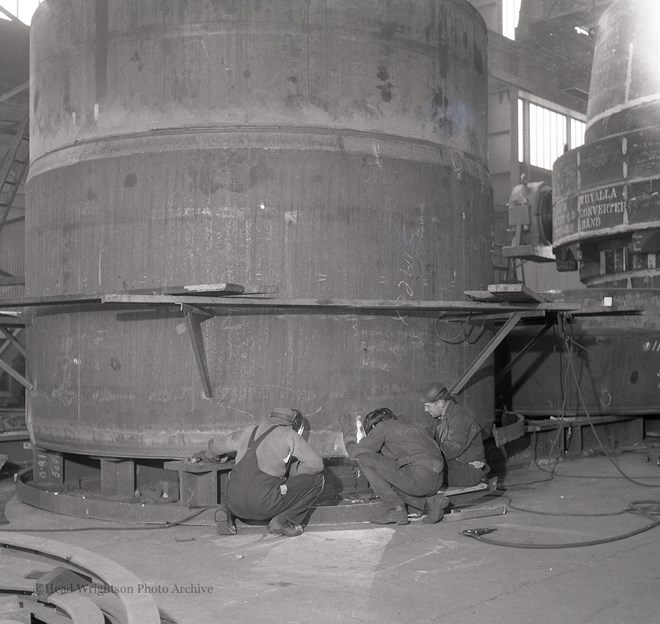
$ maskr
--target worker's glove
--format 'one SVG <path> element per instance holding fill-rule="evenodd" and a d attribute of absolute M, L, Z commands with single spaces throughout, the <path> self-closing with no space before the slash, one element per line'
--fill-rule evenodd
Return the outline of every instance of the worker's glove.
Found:
<path fill-rule="evenodd" d="M 345 447 L 348 442 L 357 442 L 357 433 L 356 418 L 354 415 L 347 413 L 341 418 L 340 423 L 340 429 L 342 433 Z"/>

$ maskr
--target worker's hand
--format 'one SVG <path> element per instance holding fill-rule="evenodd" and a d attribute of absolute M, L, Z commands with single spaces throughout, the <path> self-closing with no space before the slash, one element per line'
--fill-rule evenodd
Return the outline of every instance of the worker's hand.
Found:
<path fill-rule="evenodd" d="M 211 454 L 208 450 L 204 450 L 194 454 L 192 460 L 195 462 L 217 462 L 222 463 L 227 461 L 228 457 L 227 455 L 219 454 Z"/>

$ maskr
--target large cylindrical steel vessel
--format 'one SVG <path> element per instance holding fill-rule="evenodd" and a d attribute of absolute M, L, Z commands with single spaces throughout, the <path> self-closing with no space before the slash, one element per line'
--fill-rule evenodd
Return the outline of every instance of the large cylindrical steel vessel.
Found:
<path fill-rule="evenodd" d="M 660 51 L 660 4 L 655 0 L 616 0 L 604 13 L 599 23 L 590 87 L 585 144 L 563 155 L 555 162 L 553 174 L 553 240 L 555 248 L 564 252 L 569 249 L 580 263 L 580 278 L 586 285 L 600 287 L 655 288 L 660 285 L 660 75 L 657 68 Z"/>
<path fill-rule="evenodd" d="M 544 335 L 528 350 L 524 349 L 539 331 L 538 326 L 518 329 L 508 337 L 507 346 L 511 358 L 520 355 L 499 390 L 509 390 L 512 408 L 529 416 L 594 416 L 605 417 L 654 416 L 660 413 L 660 392 L 658 384 L 660 365 L 660 229 L 660 73 L 657 66 L 660 53 L 660 4 L 655 0 L 614 0 L 599 20 L 590 87 L 585 144 L 562 155 L 553 166 L 553 241 L 556 251 L 570 251 L 579 263 L 580 280 L 591 289 L 547 296 L 601 310 L 599 315 L 576 317 L 571 322 Z M 606 314 L 619 308 L 627 308 L 628 314 Z M 604 298 L 612 299 L 612 307 L 601 306 Z"/>
<path fill-rule="evenodd" d="M 462 299 L 465 288 L 485 287 L 491 276 L 491 190 L 486 167 L 486 27 L 476 10 L 465 0 L 278 0 L 206 1 L 46 0 L 33 17 L 31 46 L 31 166 L 28 189 L 26 284 L 30 296 L 82 294 L 225 282 L 278 287 L 278 297 L 329 299 Z M 186 324 L 179 310 L 53 306 L 37 314 L 27 336 L 29 371 L 36 388 L 29 395 L 29 422 L 36 444 L 54 450 L 123 457 L 179 457 L 203 447 L 209 435 L 254 422 L 278 405 L 297 407 L 309 416 L 312 443 L 325 455 L 341 453 L 335 421 L 346 411 L 362 411 L 385 405 L 412 416 L 423 414 L 415 391 L 431 379 L 456 381 L 482 344 L 448 345 L 436 331 L 434 318 L 412 314 L 357 315 L 230 312 L 206 321 L 202 327 L 214 397 L 204 396 Z M 486 370 L 465 391 L 465 402 L 486 423 L 492 419 L 492 379 Z"/>

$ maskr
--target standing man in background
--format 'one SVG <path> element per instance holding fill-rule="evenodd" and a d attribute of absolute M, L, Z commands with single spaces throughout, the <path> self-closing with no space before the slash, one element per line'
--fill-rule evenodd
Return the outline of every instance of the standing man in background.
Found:
<path fill-rule="evenodd" d="M 453 396 L 441 382 L 434 382 L 423 391 L 422 399 L 425 411 L 438 422 L 435 426 L 435 438 L 445 458 L 447 469 L 447 485 L 469 487 L 478 484 L 487 476 L 489 469 L 485 459 L 482 430 L 468 410 L 458 405 Z"/>

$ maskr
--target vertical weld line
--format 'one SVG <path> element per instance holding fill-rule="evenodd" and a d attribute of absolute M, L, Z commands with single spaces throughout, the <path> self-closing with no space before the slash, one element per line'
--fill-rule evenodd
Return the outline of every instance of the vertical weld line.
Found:
<path fill-rule="evenodd" d="M 79 315 L 76 322 L 77 336 L 77 358 L 77 362 L 76 366 L 77 370 L 77 403 L 76 408 L 78 425 L 81 426 L 81 403 L 82 399 L 81 392 L 81 351 L 80 347 L 81 343 L 81 324 L 83 321 Z"/>
<path fill-rule="evenodd" d="M 307 50 L 306 59 L 305 98 L 305 104 L 308 105 L 309 103 L 310 94 L 312 90 L 310 86 L 311 66 L 311 53 L 310 46 L 311 48 L 310 25 L 310 3 L 308 2 L 305 9 L 306 42 L 306 46 Z"/>
<path fill-rule="evenodd" d="M 629 43 L 629 51 L 627 73 L 626 82 L 625 103 L 629 102 L 630 96 L 630 92 L 632 80 L 632 68 L 634 52 L 634 42 Z"/>
<path fill-rule="evenodd" d="M 107 76 L 108 54 L 108 30 L 109 26 L 108 7 L 108 0 L 95 0 L 95 20 L 96 30 L 95 63 L 95 75 L 96 103 L 103 101 L 107 93 Z"/>

